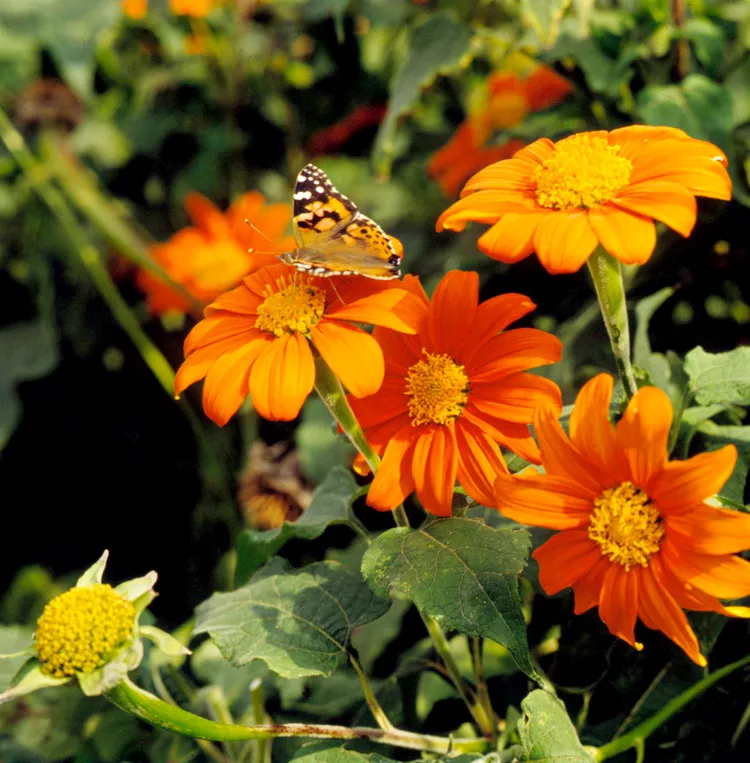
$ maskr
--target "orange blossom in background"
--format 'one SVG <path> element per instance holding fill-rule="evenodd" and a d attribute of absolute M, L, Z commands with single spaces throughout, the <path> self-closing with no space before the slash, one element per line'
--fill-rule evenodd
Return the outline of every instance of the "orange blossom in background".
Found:
<path fill-rule="evenodd" d="M 383 460 L 370 487 L 367 503 L 378 510 L 392 510 L 414 490 L 427 511 L 440 516 L 450 516 L 456 479 L 471 497 L 481 503 L 493 503 L 492 487 L 497 472 L 508 471 L 499 447 L 505 447 L 538 464 L 540 454 L 527 428 L 536 407 L 546 406 L 559 413 L 561 406 L 560 390 L 553 382 L 524 371 L 560 360 L 562 348 L 558 338 L 530 327 L 505 331 L 508 325 L 535 309 L 534 303 L 521 294 L 504 294 L 478 304 L 478 275 L 474 272 L 451 271 L 441 280 L 430 302 L 416 277 L 406 276 L 404 284 L 419 300 L 423 320 L 418 333 L 412 337 L 381 327 L 373 332 L 385 355 L 385 377 L 379 391 L 369 398 L 349 401 L 370 443 Z"/>
<path fill-rule="evenodd" d="M 750 594 L 750 563 L 734 554 L 750 546 L 750 515 L 706 505 L 705 500 L 718 492 L 732 473 L 736 460 L 736 448 L 732 445 L 682 461 L 668 461 L 667 444 L 673 413 L 667 394 L 655 387 L 641 388 L 630 401 L 622 419 L 613 427 L 608 415 L 614 380 L 603 373 L 587 383 L 580 391 L 570 419 L 570 438 L 565 434 L 553 410 L 539 408 L 533 421 L 546 474 L 498 475 L 495 504 L 503 514 L 521 523 L 561 531 L 533 552 L 540 566 L 540 584 L 549 595 L 573 586 L 576 614 L 598 605 L 600 618 L 613 634 L 640 650 L 633 631 L 638 617 L 647 627 L 661 631 L 700 665 L 707 664 L 682 608 L 750 618 L 750 607 L 724 607 L 718 598 L 736 599 Z"/>
<path fill-rule="evenodd" d="M 184 204 L 194 225 L 180 230 L 166 242 L 151 247 L 151 254 L 173 280 L 183 286 L 199 302 L 206 304 L 238 284 L 242 277 L 264 265 L 277 262 L 276 253 L 295 247 L 293 236 L 283 236 L 290 225 L 292 214 L 291 205 L 283 203 L 266 204 L 264 196 L 255 190 L 240 196 L 224 214 L 207 199 L 198 193 L 189 193 Z M 187 312 L 191 307 L 189 301 L 169 285 L 148 271 L 140 270 L 137 276 L 137 285 L 147 294 L 147 304 L 152 313 L 163 314 L 169 311 Z M 277 243 L 278 252 L 269 252 L 269 238 Z"/>
<path fill-rule="evenodd" d="M 455 197 L 462 186 L 471 175 L 489 164 L 512 157 L 526 143 L 515 138 L 500 145 L 487 145 L 495 132 L 521 124 L 529 113 L 551 107 L 565 98 L 572 90 L 572 86 L 552 69 L 519 54 L 511 57 L 502 71 L 493 72 L 487 79 L 485 92 L 479 104 L 469 109 L 469 115 L 457 129 L 450 141 L 434 154 L 428 165 L 428 172 L 438 183 L 446 196 Z"/>
<path fill-rule="evenodd" d="M 273 420 L 292 420 L 297 416 L 315 381 L 315 366 L 311 344 L 353 395 L 358 397 L 372 394 L 380 387 L 384 372 L 383 352 L 375 339 L 352 322 L 385 326 L 396 332 L 414 333 L 421 317 L 420 302 L 397 281 L 380 281 L 354 276 L 320 278 L 301 273 L 285 264 L 279 263 L 263 268 L 244 278 L 240 286 L 224 294 L 206 308 L 205 316 L 187 336 L 184 347 L 186 359 L 176 374 L 175 389 L 177 396 L 188 386 L 204 377 L 203 404 L 207 415 L 219 425 L 224 425 L 250 394 L 254 408 L 263 417 Z"/>
<path fill-rule="evenodd" d="M 490 165 L 473 176 L 461 192 L 462 198 L 446 210 L 437 220 L 437 230 L 462 230 L 469 220 L 493 225 L 479 238 L 478 247 L 487 254 L 508 264 L 523 259 L 535 251 L 544 267 L 551 273 L 576 272 L 599 244 L 624 264 L 642 264 L 650 258 L 656 243 L 654 218 L 687 237 L 696 222 L 696 195 L 727 200 L 732 196 L 726 156 L 713 144 L 691 138 L 676 128 L 635 125 L 608 132 L 604 130 L 577 134 L 554 143 L 545 137 L 520 150 L 513 158 Z"/>

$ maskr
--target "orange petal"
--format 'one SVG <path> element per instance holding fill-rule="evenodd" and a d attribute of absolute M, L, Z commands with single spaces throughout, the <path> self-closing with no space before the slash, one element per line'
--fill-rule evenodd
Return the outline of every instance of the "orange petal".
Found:
<path fill-rule="evenodd" d="M 245 283 L 221 295 L 209 305 L 205 308 L 205 315 L 207 316 L 218 311 L 225 311 L 229 313 L 236 313 L 242 315 L 249 315 L 256 316 L 258 307 L 263 301 L 263 297 L 259 296 L 248 289 Z"/>
<path fill-rule="evenodd" d="M 530 255 L 534 250 L 534 236 L 539 225 L 550 213 L 530 210 L 521 212 L 507 212 L 487 231 L 478 239 L 477 246 L 484 253 L 500 261 L 511 264 L 519 261 Z"/>
<path fill-rule="evenodd" d="M 737 599 L 750 594 L 750 563 L 738 556 L 727 555 L 721 556 L 695 553 L 681 546 L 668 534 L 661 546 L 661 555 L 663 562 L 679 580 L 712 596 L 724 599 Z"/>
<path fill-rule="evenodd" d="M 669 569 L 662 565 L 661 572 L 661 579 L 670 595 L 674 598 L 678 605 L 684 609 L 699 611 L 712 611 L 729 617 L 750 618 L 750 607 L 726 607 L 715 597 L 707 594 L 691 586 L 687 586 L 672 574 Z"/>
<path fill-rule="evenodd" d="M 412 474 L 417 494 L 424 508 L 433 515 L 446 517 L 452 515 L 452 502 L 456 481 L 458 462 L 458 454 L 453 426 L 436 426 L 422 427 L 415 445 L 412 463 Z"/>
<path fill-rule="evenodd" d="M 426 311 L 422 302 L 416 297 L 404 289 L 390 288 L 367 296 L 347 304 L 334 306 L 326 311 L 326 317 L 353 321 L 385 327 L 400 332 L 414 334 L 425 318 Z"/>
<path fill-rule="evenodd" d="M 639 390 L 630 401 L 622 418 L 616 426 L 616 439 L 630 466 L 633 482 L 651 495 L 651 481 L 658 476 L 667 463 L 667 443 L 673 415 L 672 406 L 666 393 L 655 387 L 644 387 Z"/>
<path fill-rule="evenodd" d="M 509 325 L 535 309 L 536 305 L 527 297 L 520 294 L 508 293 L 493 297 L 479 304 L 476 314 L 471 336 L 461 357 L 461 363 L 468 363 L 471 358 L 488 340 L 505 329 Z"/>
<path fill-rule="evenodd" d="M 272 341 L 254 363 L 249 377 L 249 388 L 254 409 L 264 418 L 275 421 L 288 421 L 297 417 L 307 397 L 313 388 L 315 380 L 315 368 L 312 353 L 307 340 L 300 333 L 294 333 Z"/>
<path fill-rule="evenodd" d="M 621 209 L 661 221 L 685 237 L 689 236 L 695 224 L 697 207 L 695 196 L 678 183 L 661 180 L 653 180 L 629 185 L 620 191 L 611 204 Z"/>
<path fill-rule="evenodd" d="M 558 338 L 546 332 L 531 328 L 523 328 L 506 331 L 490 339 L 479 352 L 475 353 L 471 365 L 467 368 L 472 384 L 497 382 L 510 375 L 532 368 L 559 361 L 562 355 L 562 344 Z"/>
<path fill-rule="evenodd" d="M 477 502 L 486 506 L 495 506 L 494 486 L 497 475 L 501 473 L 507 473 L 507 467 L 497 444 L 480 429 L 461 418 L 455 423 L 455 431 L 458 454 L 458 462 L 457 479 L 466 492 Z"/>
<path fill-rule="evenodd" d="M 387 376 L 386 381 L 379 391 L 373 395 L 360 400 L 350 395 L 347 399 L 361 426 L 365 429 L 379 425 L 397 416 L 407 414 L 407 402 L 404 392 L 405 383 L 403 379 L 389 381 Z"/>
<path fill-rule="evenodd" d="M 598 496 L 609 483 L 609 475 L 599 472 L 591 461 L 577 448 L 568 439 L 559 422 L 555 410 L 547 408 L 538 408 L 534 418 L 534 425 L 545 469 L 548 474 L 568 479 L 578 484 L 592 499 Z"/>
<path fill-rule="evenodd" d="M 704 666 L 708 663 L 701 654 L 698 641 L 683 611 L 669 594 L 662 581 L 659 573 L 661 568 L 658 556 L 651 558 L 650 565 L 642 570 L 639 591 L 639 615 L 647 627 L 663 632 L 666 636 L 683 649 L 690 658 L 699 665 Z"/>
<path fill-rule="evenodd" d="M 599 561 L 592 568 L 587 574 L 572 584 L 573 586 L 575 603 L 574 608 L 574 613 L 578 615 L 586 611 L 599 604 L 601 591 L 603 585 L 604 577 L 607 571 L 611 566 L 611 562 L 605 557 L 600 557 Z"/>
<path fill-rule="evenodd" d="M 713 507 L 702 504 L 690 510 L 679 514 L 666 515 L 665 520 L 666 530 L 677 546 L 699 553 L 715 555 L 732 554 L 750 548 L 750 514 Z"/>
<path fill-rule="evenodd" d="M 454 270 L 445 275 L 437 286 L 430 305 L 427 323 L 428 336 L 436 352 L 447 354 L 454 358 L 458 357 L 472 329 L 478 304 L 479 278 L 477 272 L 465 272 Z"/>
<path fill-rule="evenodd" d="M 351 394 L 358 398 L 374 394 L 381 386 L 384 376 L 384 362 L 381 347 L 373 337 L 358 327 L 332 320 L 324 320 L 313 326 L 310 333 L 313 342 L 321 355 Z"/>
<path fill-rule="evenodd" d="M 386 446 L 382 462 L 370 487 L 367 498 L 367 504 L 373 508 L 382 511 L 390 511 L 403 502 L 415 488 L 411 465 L 414 449 L 414 441 L 418 430 L 409 426 L 396 433 Z"/>
<path fill-rule="evenodd" d="M 555 535 L 534 551 L 533 556 L 539 564 L 539 581 L 546 593 L 552 595 L 572 585 L 588 574 L 601 558 L 601 554 L 597 545 L 589 539 L 586 530 L 568 530 Z"/>
<path fill-rule="evenodd" d="M 645 217 L 605 204 L 589 209 L 588 214 L 589 224 L 604 248 L 613 256 L 625 264 L 642 264 L 649 259 L 654 250 L 656 242 L 656 233 L 653 221 Z"/>
<path fill-rule="evenodd" d="M 618 564 L 611 564 L 605 574 L 602 583 L 599 601 L 599 615 L 612 634 L 620 638 L 639 651 L 644 646 L 636 641 L 634 631 L 638 613 L 640 568 L 635 568 L 629 571 Z"/>
<path fill-rule="evenodd" d="M 212 314 L 197 323 L 185 339 L 184 348 L 185 356 L 189 355 L 199 348 L 234 337 L 258 338 L 264 333 L 254 327 L 254 321 L 245 316 L 239 316 L 222 312 Z"/>
<path fill-rule="evenodd" d="M 547 475 L 532 474 L 516 476 L 499 473 L 494 486 L 495 500 L 494 504 L 502 514 L 522 524 L 544 527 L 557 530 L 566 530 L 583 527 L 588 524 L 594 500 L 577 485 L 569 480 Z"/>
<path fill-rule="evenodd" d="M 386 363 L 387 373 L 396 376 L 405 377 L 410 367 L 423 358 L 422 349 L 423 345 L 421 338 L 402 334 L 388 329 L 376 327 L 373 332 L 373 336 L 381 346 Z"/>
<path fill-rule="evenodd" d="M 691 511 L 709 497 L 719 492 L 731 475 L 736 463 L 737 451 L 734 445 L 728 445 L 718 450 L 702 453 L 684 461 L 670 461 L 655 478 L 649 488 L 651 497 L 656 501 L 660 511 L 666 515 L 678 514 Z"/>
<path fill-rule="evenodd" d="M 559 413 L 562 407 L 561 391 L 555 383 L 548 379 L 528 373 L 519 373 L 506 377 L 498 382 L 486 383 L 472 383 L 472 389 L 466 410 L 476 414 L 489 423 L 503 421 L 527 424 L 532 421 L 536 409 L 542 406 L 550 407 Z"/>
<path fill-rule="evenodd" d="M 367 429 L 366 434 L 367 440 L 380 456 L 385 448 L 393 437 L 402 430 L 411 431 L 411 418 L 406 414 L 402 414 L 377 425 L 371 427 Z M 350 403 L 358 401 L 350 396 L 349 399 Z"/>
<path fill-rule="evenodd" d="M 614 383 L 613 378 L 607 374 L 600 374 L 586 383 L 578 393 L 569 423 L 570 438 L 574 445 L 597 461 L 605 472 L 611 476 L 613 483 L 625 481 L 628 477 L 623 463 L 624 457 L 617 444 L 614 425 L 609 420 L 609 410 Z"/>
<path fill-rule="evenodd" d="M 460 199 L 443 212 L 438 218 L 436 224 L 436 230 L 440 232 L 447 230 L 459 231 L 463 230 L 468 222 L 478 222 L 488 224 L 494 224 L 504 213 L 513 212 L 533 211 L 535 205 L 531 199 L 521 196 L 517 191 L 501 189 L 483 190 Z"/>
<path fill-rule="evenodd" d="M 214 238 L 218 239 L 231 237 L 229 226 L 225 217 L 219 209 L 215 206 L 204 196 L 197 192 L 191 192 L 185 197 L 184 205 L 194 225 Z"/>
<path fill-rule="evenodd" d="M 534 246 L 540 261 L 547 271 L 553 274 L 577 272 L 597 247 L 598 240 L 589 222 L 587 213 L 583 211 L 561 211 L 546 215 L 539 225 L 534 236 Z"/>
<path fill-rule="evenodd" d="M 466 184 L 461 193 L 462 198 L 483 191 L 503 191 L 518 195 L 528 194 L 534 190 L 532 175 L 537 166 L 553 151 L 551 140 L 542 139 L 521 149 L 512 158 L 499 161 L 486 167 L 475 174 Z"/>
<path fill-rule="evenodd" d="M 210 419 L 220 426 L 224 426 L 244 401 L 248 393 L 248 377 L 257 359 L 269 345 L 263 340 L 257 340 L 232 353 L 223 355 L 211 367 L 206 376 L 203 389 L 203 404 L 204 410 Z"/>

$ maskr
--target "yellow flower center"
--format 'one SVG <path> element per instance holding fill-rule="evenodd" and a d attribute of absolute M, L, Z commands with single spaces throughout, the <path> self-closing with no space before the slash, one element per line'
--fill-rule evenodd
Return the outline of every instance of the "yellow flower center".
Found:
<path fill-rule="evenodd" d="M 266 287 L 267 296 L 257 310 L 256 328 L 270 332 L 279 338 L 285 333 L 309 333 L 310 329 L 322 318 L 326 305 L 326 294 L 324 290 L 313 286 L 304 279 L 294 277 L 288 284 L 284 276 L 277 281 L 278 292 L 270 286 Z"/>
<path fill-rule="evenodd" d="M 422 350 L 427 360 L 421 360 L 410 367 L 406 379 L 406 395 L 410 398 L 408 402 L 408 412 L 412 420 L 412 426 L 430 423 L 447 424 L 460 416 L 468 400 L 469 380 L 463 366 L 459 365 L 446 354 L 432 354 Z"/>
<path fill-rule="evenodd" d="M 45 673 L 61 678 L 80 672 L 88 673 L 102 666 L 112 652 L 124 643 L 134 633 L 135 611 L 133 604 L 105 584 L 97 584 L 91 587 L 74 588 L 52 599 L 46 606 L 37 623 L 35 643 L 42 669 Z"/>
<path fill-rule="evenodd" d="M 532 178 L 536 183 L 536 195 L 538 204 L 546 208 L 564 210 L 574 208 L 589 208 L 609 201 L 629 182 L 632 170 L 632 162 L 619 154 L 622 147 L 610 145 L 606 139 L 585 134 L 572 136 L 557 143 L 554 152 L 534 171 Z"/>
<path fill-rule="evenodd" d="M 651 556 L 658 551 L 665 532 L 660 514 L 651 502 L 646 494 L 627 480 L 616 487 L 605 490 L 594 502 L 594 510 L 591 515 L 588 530 L 589 537 L 599 545 L 603 554 L 612 561 L 623 566 L 628 570 L 635 565 L 647 566 Z"/>

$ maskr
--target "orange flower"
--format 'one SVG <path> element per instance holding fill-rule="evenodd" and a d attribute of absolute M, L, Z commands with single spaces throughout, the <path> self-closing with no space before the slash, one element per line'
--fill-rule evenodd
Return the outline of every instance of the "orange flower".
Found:
<path fill-rule="evenodd" d="M 217 0 L 169 0 L 169 5 L 172 12 L 176 15 L 187 15 L 195 18 L 208 16 L 207 15 L 217 3 Z"/>
<path fill-rule="evenodd" d="M 508 325 L 533 310 L 535 305 L 522 294 L 505 294 L 478 305 L 478 275 L 454 270 L 443 277 L 430 303 L 418 280 L 408 275 L 403 283 L 421 302 L 422 323 L 418 334 L 411 338 L 380 327 L 373 334 L 383 348 L 386 363 L 384 384 L 372 398 L 349 401 L 373 448 L 384 458 L 369 490 L 368 504 L 379 510 L 391 510 L 415 490 L 424 507 L 433 514 L 449 517 L 456 479 L 471 497 L 481 503 L 493 502 L 492 488 L 496 473 L 507 470 L 499 446 L 507 447 L 530 461 L 539 462 L 539 452 L 527 429 L 535 407 L 545 405 L 558 412 L 562 403 L 558 387 L 547 379 L 524 372 L 528 369 L 560 360 L 562 343 L 550 334 L 531 328 L 504 331 Z"/>
<path fill-rule="evenodd" d="M 205 316 L 187 336 L 184 347 L 186 359 L 176 374 L 175 389 L 177 395 L 194 382 L 206 376 L 203 392 L 204 411 L 216 423 L 223 426 L 250 393 L 255 410 L 266 419 L 291 420 L 297 416 L 315 381 L 315 366 L 311 343 L 352 394 L 358 397 L 373 394 L 382 384 L 384 369 L 383 352 L 374 338 L 351 322 L 386 326 L 398 332 L 414 333 L 421 313 L 419 302 L 397 282 L 372 280 L 361 277 L 316 278 L 277 262 L 244 278 L 240 286 L 224 294 L 206 308 Z"/>
<path fill-rule="evenodd" d="M 554 143 L 544 137 L 521 150 L 512 158 L 482 169 L 464 186 L 460 199 L 445 211 L 437 220 L 437 230 L 462 230 L 470 220 L 493 225 L 478 241 L 479 249 L 502 262 L 514 263 L 536 251 L 541 262 L 550 273 L 576 272 L 600 243 L 609 253 L 626 264 L 647 262 L 657 241 L 653 219 L 660 220 L 684 236 L 689 236 L 696 221 L 696 195 L 727 200 L 731 198 L 731 182 L 726 170 L 726 157 L 715 145 L 692 138 L 676 128 L 635 125 L 611 131 L 597 131 L 577 134 Z"/>
<path fill-rule="evenodd" d="M 682 608 L 750 618 L 750 608 L 722 606 L 718 598 L 735 599 L 750 594 L 750 563 L 733 554 L 750 547 L 750 516 L 707 505 L 704 500 L 718 492 L 732 473 L 736 460 L 736 449 L 732 445 L 682 461 L 667 461 L 667 443 L 673 413 L 667 394 L 654 387 L 643 388 L 632 398 L 622 419 L 614 427 L 607 418 L 614 381 L 604 373 L 587 383 L 580 391 L 570 419 L 570 439 L 565 435 L 553 411 L 538 409 L 534 422 L 546 474 L 514 477 L 500 473 L 496 483 L 496 505 L 503 514 L 519 522 L 562 531 L 533 552 L 540 566 L 540 583 L 549 595 L 573 586 L 576 614 L 598 605 L 600 617 L 612 633 L 637 649 L 642 649 L 633 632 L 638 616 L 647 627 L 661 631 L 700 665 L 707 664 Z"/>
<path fill-rule="evenodd" d="M 168 241 L 151 247 L 151 254 L 173 280 L 182 285 L 199 302 L 208 303 L 224 292 L 238 284 L 242 277 L 264 265 L 276 262 L 276 253 L 267 251 L 270 245 L 268 239 L 278 242 L 278 251 L 288 250 L 296 246 L 292 237 L 281 238 L 289 225 L 292 215 L 291 205 L 281 203 L 266 205 L 263 194 L 253 190 L 236 199 L 224 215 L 202 195 L 193 192 L 186 197 L 185 206 L 194 225 L 183 229 Z M 138 286 L 146 293 L 148 307 L 153 313 L 162 314 L 169 311 L 187 312 L 191 305 L 186 298 L 149 271 L 140 270 L 136 279 Z"/>
<path fill-rule="evenodd" d="M 134 20 L 140 20 L 144 18 L 148 11 L 148 0 L 121 0 L 122 11 L 125 15 Z"/>
<path fill-rule="evenodd" d="M 461 186 L 471 175 L 489 164 L 509 158 L 525 144 L 519 140 L 511 140 L 499 146 L 487 146 L 493 132 L 519 125 L 530 112 L 547 108 L 561 101 L 572 91 L 571 85 L 551 69 L 523 56 L 511 62 L 510 69 L 492 73 L 487 79 L 486 94 L 480 107 L 475 109 L 458 128 L 450 141 L 433 156 L 428 166 L 429 175 L 437 180 L 446 196 L 456 196 Z"/>

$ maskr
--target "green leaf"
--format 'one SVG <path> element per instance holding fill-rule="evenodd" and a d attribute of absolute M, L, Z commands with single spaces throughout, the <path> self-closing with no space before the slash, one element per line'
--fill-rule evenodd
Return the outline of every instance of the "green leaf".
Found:
<path fill-rule="evenodd" d="M 693 17 L 686 20 L 681 31 L 683 36 L 692 43 L 696 58 L 711 73 L 715 73 L 720 67 L 724 59 L 726 43 L 725 35 L 721 28 L 704 17 Z"/>
<path fill-rule="evenodd" d="M 534 31 L 542 48 L 551 47 L 555 42 L 559 34 L 561 21 L 565 13 L 571 4 L 571 0 L 520 0 L 521 21 Z"/>
<path fill-rule="evenodd" d="M 738 452 L 737 462 L 732 474 L 721 491 L 721 496 L 727 498 L 734 503 L 744 505 L 745 488 L 750 467 L 750 426 L 722 426 L 710 421 L 704 421 L 698 429 L 711 450 L 729 444 L 734 444 Z"/>
<path fill-rule="evenodd" d="M 82 574 L 78 579 L 75 587 L 90 587 L 96 584 L 101 584 L 108 559 L 109 551 L 105 550 L 97 561 Z"/>
<path fill-rule="evenodd" d="M 692 137 L 714 142 L 727 151 L 729 144 L 729 136 L 733 125 L 732 100 L 729 92 L 726 88 L 699 74 L 691 74 L 678 85 L 654 85 L 644 88 L 638 95 L 636 100 L 637 112 L 646 124 L 671 126 L 682 129 Z"/>
<path fill-rule="evenodd" d="M 728 352 L 715 354 L 707 352 L 701 347 L 696 347 L 688 353 L 685 359 L 685 369 L 689 378 L 689 388 L 698 404 L 704 406 L 716 404 L 732 404 L 745 406 L 750 405 L 750 347 L 740 347 Z"/>
<path fill-rule="evenodd" d="M 21 626 L 0 626 L 0 691 L 5 691 L 10 685 L 16 674 L 29 657 L 28 649 L 33 645 L 33 629 Z"/>
<path fill-rule="evenodd" d="M 319 562 L 298 571 L 286 569 L 279 572 L 280 564 L 274 564 L 268 574 L 261 574 L 239 589 L 230 593 L 217 593 L 197 608 L 195 633 L 209 633 L 225 658 L 235 665 L 243 665 L 255 659 L 263 659 L 270 668 L 283 677 L 292 678 L 315 675 L 330 675 L 346 656 L 353 628 L 380 617 L 388 609 L 388 603 L 374 596 L 360 575 L 336 563 Z"/>
<path fill-rule="evenodd" d="M 0 705 L 15 698 L 31 693 L 40 689 L 61 686 L 70 682 L 72 678 L 56 678 L 43 672 L 37 659 L 33 658 L 26 661 L 12 686 L 0 694 Z"/>
<path fill-rule="evenodd" d="M 331 524 L 346 524 L 366 535 L 366 531 L 354 514 L 352 507 L 353 495 L 359 488 L 350 472 L 342 467 L 335 467 L 313 493 L 310 506 L 295 523 L 285 522 L 280 528 L 264 531 L 247 529 L 240 534 L 237 541 L 237 550 L 238 558 L 235 576 L 235 585 L 242 585 L 291 538 L 298 538 L 308 540 L 318 538 Z"/>
<path fill-rule="evenodd" d="M 636 365 L 648 370 L 648 365 L 652 355 L 652 351 L 648 334 L 649 323 L 654 314 L 665 301 L 671 297 L 674 292 L 674 288 L 666 287 L 638 302 L 635 308 L 636 320 L 636 329 L 633 344 L 633 360 Z"/>
<path fill-rule="evenodd" d="M 154 626 L 143 625 L 139 627 L 139 634 L 147 638 L 155 644 L 157 648 L 167 655 L 172 656 L 177 656 L 190 655 L 191 651 L 174 637 L 170 634 Z"/>
<path fill-rule="evenodd" d="M 542 690 L 534 690 L 521 703 L 523 714 L 517 725 L 523 751 L 523 761 L 535 761 L 539 763 L 594 763 L 594 759 L 586 750 L 580 742 L 575 729 L 562 702 L 550 694 Z"/>
<path fill-rule="evenodd" d="M 451 73 L 468 63 L 472 37 L 472 30 L 464 24 L 457 22 L 445 15 L 432 16 L 424 23 L 413 30 L 409 46 L 409 54 L 396 74 L 391 84 L 388 109 L 377 136 L 374 149 L 374 162 L 377 170 L 384 178 L 389 175 L 394 153 L 394 139 L 399 119 L 414 108 L 421 92 L 432 84 L 438 75 Z"/>
<path fill-rule="evenodd" d="M 522 670 L 533 677 L 535 673 L 529 660 L 526 631 L 519 598 L 517 579 L 526 564 L 529 542 L 528 532 L 521 529 L 494 529 L 477 520 L 453 518 L 432 521 L 417 530 L 398 528 L 385 532 L 366 551 L 362 566 L 363 574 L 376 594 L 413 601 L 421 611 L 433 617 L 447 629 L 454 629 L 469 636 L 490 638 L 506 647 Z"/>

